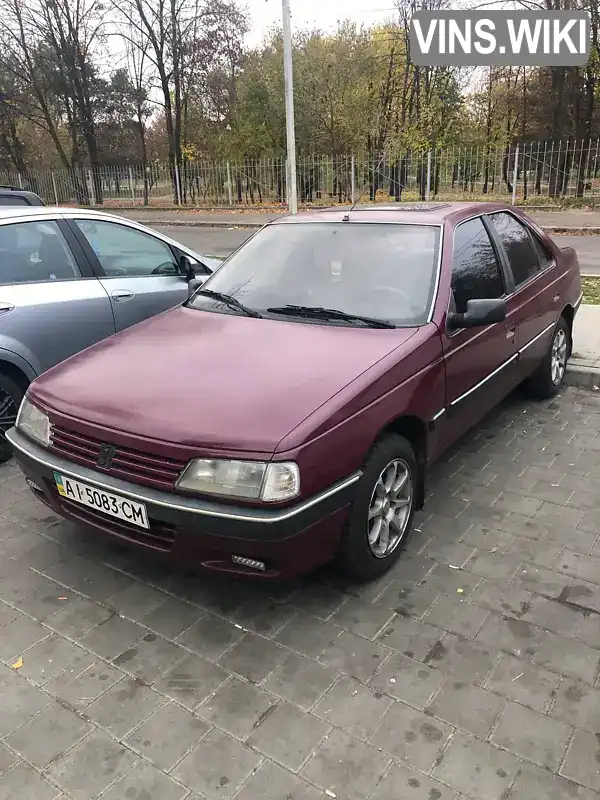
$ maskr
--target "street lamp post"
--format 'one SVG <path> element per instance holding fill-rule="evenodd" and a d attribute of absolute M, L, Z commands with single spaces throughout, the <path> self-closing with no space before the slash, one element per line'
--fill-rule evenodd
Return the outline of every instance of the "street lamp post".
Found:
<path fill-rule="evenodd" d="M 285 95 L 287 151 L 287 162 L 286 166 L 288 198 L 288 207 L 291 214 L 297 214 L 296 156 L 294 110 L 293 77 L 292 52 L 291 17 L 289 0 L 282 0 L 283 46 Z"/>

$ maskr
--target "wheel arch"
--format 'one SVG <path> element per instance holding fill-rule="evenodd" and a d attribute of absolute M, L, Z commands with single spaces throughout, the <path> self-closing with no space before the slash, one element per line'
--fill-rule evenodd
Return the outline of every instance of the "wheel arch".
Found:
<path fill-rule="evenodd" d="M 573 306 L 568 303 L 563 309 L 561 313 L 561 317 L 564 318 L 567 323 L 569 330 L 569 347 L 568 354 L 569 358 L 572 354 L 573 340 L 573 327 L 575 314 L 575 310 Z"/>
<path fill-rule="evenodd" d="M 25 393 L 31 382 L 31 378 L 27 375 L 25 371 L 13 362 L 0 357 L 0 374 L 4 374 L 15 382 L 23 391 Z"/>
<path fill-rule="evenodd" d="M 422 419 L 414 415 L 401 415 L 386 424 L 379 434 L 376 441 L 388 435 L 401 435 L 409 442 L 415 453 L 419 470 L 419 482 L 416 507 L 420 510 L 423 506 L 425 497 L 425 469 L 427 461 L 427 426 Z"/>

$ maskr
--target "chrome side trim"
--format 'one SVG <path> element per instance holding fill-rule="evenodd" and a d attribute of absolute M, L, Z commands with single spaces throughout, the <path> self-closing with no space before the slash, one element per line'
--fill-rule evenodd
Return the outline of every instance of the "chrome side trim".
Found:
<path fill-rule="evenodd" d="M 531 340 L 518 351 L 519 356 L 526 351 L 533 344 L 555 327 L 555 322 L 549 325 Z"/>
<path fill-rule="evenodd" d="M 442 417 L 445 413 L 446 410 L 447 409 L 443 408 L 435 414 L 430 421 L 435 422 Z"/>
<path fill-rule="evenodd" d="M 468 390 L 450 403 L 450 407 L 453 407 L 476 391 L 497 374 L 518 358 L 519 353 L 516 353 L 504 362 L 491 373 Z"/>
<path fill-rule="evenodd" d="M 126 488 L 121 488 L 124 482 L 106 477 L 100 481 L 96 473 L 84 467 L 75 468 L 66 460 L 55 457 L 42 448 L 30 442 L 12 427 L 6 435 L 12 446 L 27 457 L 44 466 L 74 479 L 89 483 L 98 488 L 144 503 L 205 516 L 254 523 L 268 524 L 285 521 L 307 510 L 357 482 L 362 476 L 362 472 L 358 471 L 320 493 L 291 508 L 274 511 L 270 515 L 261 514 L 262 509 L 257 508 L 255 513 L 229 511 L 202 507 L 195 498 L 185 498 L 153 490 L 141 491 L 128 489 L 134 484 L 125 484 Z"/>
<path fill-rule="evenodd" d="M 574 305 L 574 309 L 576 312 L 579 308 L 582 302 L 583 298 L 583 292 L 581 292 L 581 293 Z"/>

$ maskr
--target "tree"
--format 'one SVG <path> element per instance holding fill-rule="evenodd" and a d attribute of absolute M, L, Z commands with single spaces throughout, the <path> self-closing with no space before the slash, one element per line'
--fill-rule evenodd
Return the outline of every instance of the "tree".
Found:
<path fill-rule="evenodd" d="M 124 16 L 133 35 L 126 35 L 130 45 L 143 49 L 155 72 L 164 110 L 168 150 L 168 158 L 174 183 L 174 198 L 176 203 L 180 202 L 180 184 L 176 176 L 181 174 L 183 163 L 184 129 L 188 104 L 192 91 L 206 74 L 208 65 L 217 63 L 227 53 L 232 57 L 231 42 L 235 41 L 235 30 L 245 31 L 245 18 L 234 3 L 227 0 L 209 0 L 205 3 L 200 0 L 126 0 L 122 3 L 113 0 L 115 10 Z"/>

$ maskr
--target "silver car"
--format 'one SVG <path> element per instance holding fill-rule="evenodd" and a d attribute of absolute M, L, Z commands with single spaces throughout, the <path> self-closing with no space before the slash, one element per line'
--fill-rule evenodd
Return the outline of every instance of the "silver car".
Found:
<path fill-rule="evenodd" d="M 12 454 L 3 434 L 15 423 L 18 407 L 29 383 L 48 368 L 100 340 L 184 301 L 188 295 L 188 281 L 195 277 L 201 280 L 221 264 L 220 260 L 201 256 L 163 235 L 125 218 L 88 210 L 39 207 L 1 207 L 0 212 L 0 463 Z"/>

